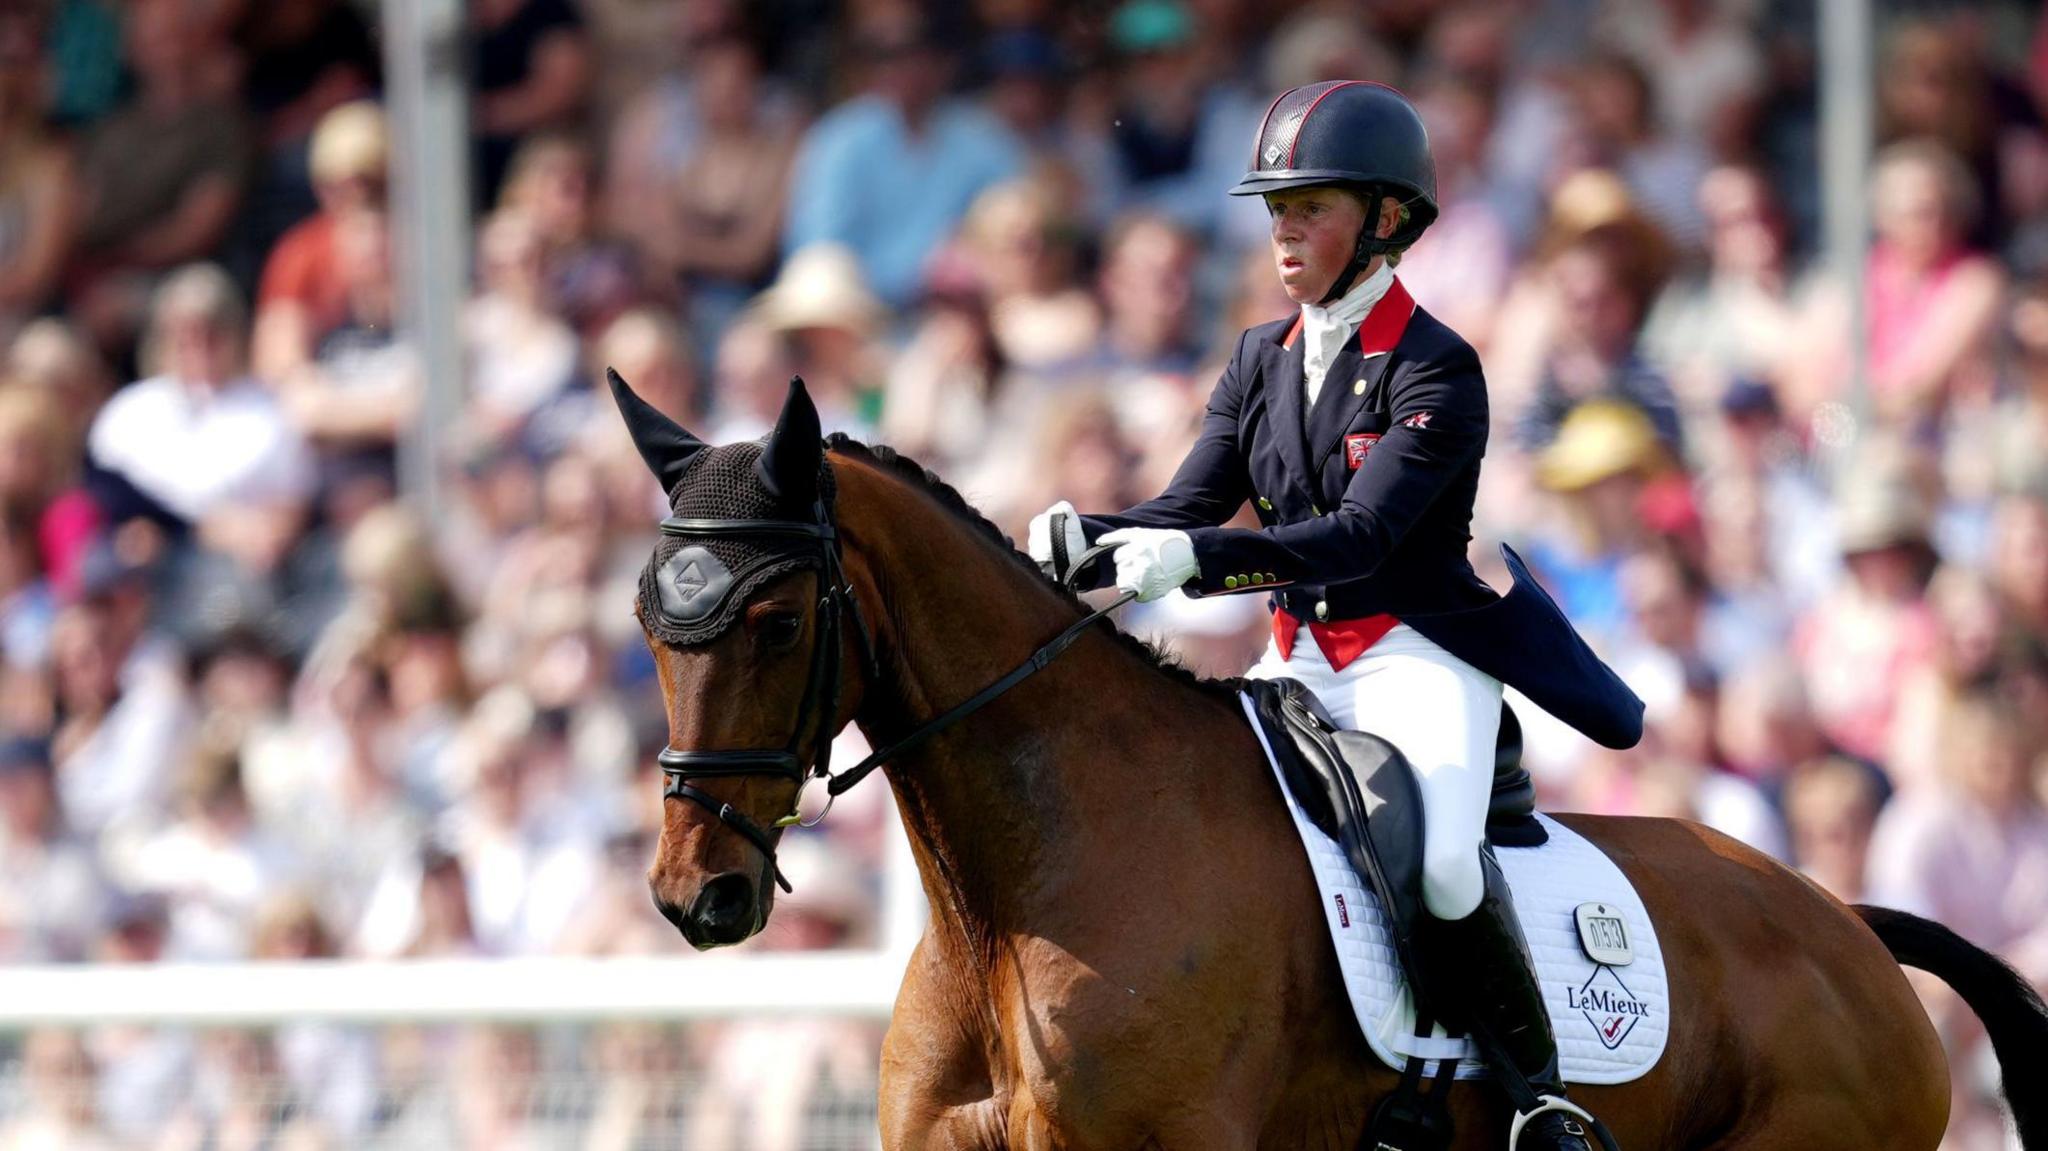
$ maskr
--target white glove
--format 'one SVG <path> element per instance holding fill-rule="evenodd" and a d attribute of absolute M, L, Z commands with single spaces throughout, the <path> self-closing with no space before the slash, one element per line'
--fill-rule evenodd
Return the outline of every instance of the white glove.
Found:
<path fill-rule="evenodd" d="M 1069 501 L 1062 500 L 1055 503 L 1030 521 L 1027 532 L 1027 553 L 1032 560 L 1041 565 L 1051 564 L 1055 558 L 1051 532 L 1051 520 L 1054 515 L 1063 513 L 1066 517 L 1065 522 L 1066 566 L 1070 567 L 1089 547 L 1077 512 Z M 1064 569 L 1055 573 L 1056 578 L 1064 579 L 1067 573 Z"/>
<path fill-rule="evenodd" d="M 1124 528 L 1098 536 L 1098 544 L 1120 544 L 1114 554 L 1118 588 L 1136 592 L 1139 603 L 1156 600 L 1200 574 L 1187 532 L 1173 529 Z"/>

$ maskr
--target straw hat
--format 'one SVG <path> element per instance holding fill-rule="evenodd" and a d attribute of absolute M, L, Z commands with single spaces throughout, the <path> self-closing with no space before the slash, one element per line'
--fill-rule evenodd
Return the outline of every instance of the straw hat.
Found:
<path fill-rule="evenodd" d="M 771 330 L 786 331 L 809 328 L 840 328 L 863 334 L 871 333 L 885 318 L 885 309 L 867 287 L 854 253 L 842 244 L 822 243 L 804 247 L 790 256 L 773 284 L 758 297 L 753 309 L 754 318 Z"/>
<path fill-rule="evenodd" d="M 1537 458 L 1536 473 L 1540 483 L 1553 490 L 1566 493 L 1578 491 L 1610 478 L 1632 472 L 1660 471 L 1667 461 L 1648 416 L 1634 405 L 1612 400 L 1596 400 L 1580 404 L 1568 413 L 1553 441 Z"/>

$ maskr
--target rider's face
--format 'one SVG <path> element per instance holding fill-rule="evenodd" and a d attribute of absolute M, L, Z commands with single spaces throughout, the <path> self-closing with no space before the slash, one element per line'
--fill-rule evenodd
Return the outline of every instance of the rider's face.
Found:
<path fill-rule="evenodd" d="M 1363 201 L 1351 192 L 1338 187 L 1309 187 L 1270 192 L 1264 196 L 1269 212 L 1274 260 L 1284 290 L 1296 303 L 1313 303 L 1321 299 L 1350 261 L 1367 213 Z"/>

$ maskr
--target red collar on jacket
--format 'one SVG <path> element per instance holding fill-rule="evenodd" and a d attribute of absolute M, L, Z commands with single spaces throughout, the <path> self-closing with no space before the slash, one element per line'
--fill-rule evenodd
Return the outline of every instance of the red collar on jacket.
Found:
<path fill-rule="evenodd" d="M 1355 336 L 1358 341 L 1360 355 L 1367 356 L 1392 351 L 1399 343 L 1415 311 L 1415 303 L 1397 276 L 1384 294 L 1363 319 Z M 1291 348 L 1304 326 L 1303 316 L 1298 311 L 1294 321 L 1282 341 L 1282 346 Z"/>

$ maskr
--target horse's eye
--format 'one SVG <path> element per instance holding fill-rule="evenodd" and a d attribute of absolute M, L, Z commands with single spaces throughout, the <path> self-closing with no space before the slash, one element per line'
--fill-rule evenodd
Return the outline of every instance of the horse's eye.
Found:
<path fill-rule="evenodd" d="M 776 611 L 763 615 L 756 631 L 762 643 L 771 650 L 785 650 L 794 646 L 800 636 L 803 621 L 799 614 L 789 611 Z"/>

